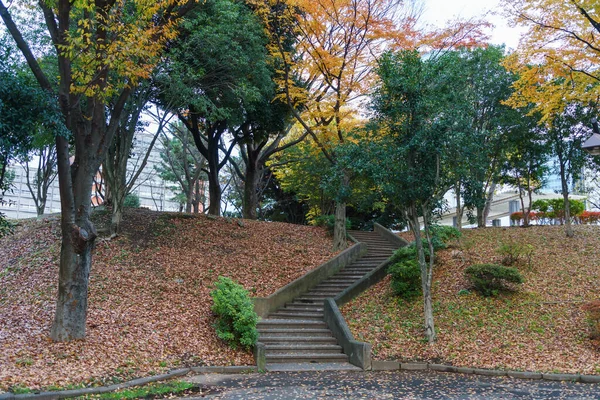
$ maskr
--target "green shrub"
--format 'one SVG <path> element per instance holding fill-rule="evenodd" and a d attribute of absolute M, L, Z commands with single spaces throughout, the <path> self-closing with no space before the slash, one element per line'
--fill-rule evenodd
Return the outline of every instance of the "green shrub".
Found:
<path fill-rule="evenodd" d="M 510 266 L 516 264 L 520 259 L 526 260 L 528 266 L 531 266 L 531 260 L 533 253 L 534 247 L 530 244 L 520 243 L 513 241 L 507 242 L 502 242 L 497 250 L 498 253 L 501 257 L 501 262 L 503 265 Z"/>
<path fill-rule="evenodd" d="M 217 316 L 217 320 L 215 327 L 219 338 L 226 341 L 234 348 L 238 345 L 248 349 L 254 346 L 258 337 L 257 329 L 258 317 L 254 310 L 252 301 L 244 288 L 229 278 L 220 276 L 215 284 L 215 288 L 210 294 L 213 300 L 213 305 L 211 309 Z"/>
<path fill-rule="evenodd" d="M 312 225 L 321 227 L 325 227 L 330 234 L 332 234 L 334 230 L 335 222 L 335 215 L 320 215 L 312 220 Z M 347 230 L 351 229 L 351 222 L 349 218 L 346 218 L 346 228 Z"/>
<path fill-rule="evenodd" d="M 407 246 L 397 250 L 392 257 L 392 263 L 388 268 L 388 272 L 391 276 L 391 285 L 394 292 L 398 296 L 407 300 L 411 300 L 420 295 L 422 291 L 421 284 L 421 273 L 417 258 L 416 250 L 414 246 Z"/>
<path fill-rule="evenodd" d="M 140 200 L 138 195 L 134 193 L 131 193 L 126 195 L 125 200 L 124 198 L 123 206 L 129 208 L 139 208 L 140 206 Z"/>
<path fill-rule="evenodd" d="M 493 264 L 476 264 L 469 267 L 464 271 L 467 278 L 471 283 L 475 289 L 485 296 L 495 296 L 502 290 L 510 290 L 512 284 L 519 284 L 523 283 L 523 279 L 520 273 L 516 268 Z"/>
<path fill-rule="evenodd" d="M 4 214 L 0 213 L 0 238 L 10 235 L 14 233 L 15 224 L 14 224 L 6 218 Z"/>
<path fill-rule="evenodd" d="M 432 242 L 434 246 L 434 249 L 446 248 L 449 241 L 453 239 L 458 239 L 462 236 L 462 232 L 456 228 L 451 226 L 439 225 L 432 225 L 430 228 L 432 238 Z"/>

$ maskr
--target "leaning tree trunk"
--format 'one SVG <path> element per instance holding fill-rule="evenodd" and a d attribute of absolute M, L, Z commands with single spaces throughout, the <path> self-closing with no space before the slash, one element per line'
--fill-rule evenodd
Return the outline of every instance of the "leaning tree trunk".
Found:
<path fill-rule="evenodd" d="M 484 228 L 485 226 L 485 221 L 487 221 L 491 208 L 492 203 L 493 201 L 496 184 L 495 182 L 492 182 L 490 186 L 486 195 L 485 205 L 483 210 L 483 214 Z"/>

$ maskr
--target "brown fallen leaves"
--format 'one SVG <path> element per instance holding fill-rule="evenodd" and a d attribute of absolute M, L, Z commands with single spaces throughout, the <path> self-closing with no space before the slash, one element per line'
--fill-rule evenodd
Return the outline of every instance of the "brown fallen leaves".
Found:
<path fill-rule="evenodd" d="M 216 337 L 212 324 L 210 290 L 219 275 L 228 276 L 242 284 L 254 296 L 266 296 L 332 257 L 330 238 L 319 228 L 276 223 L 228 220 L 178 214 L 164 214 L 141 210 L 131 210 L 125 215 L 124 234 L 111 241 L 97 240 L 89 286 L 89 309 L 86 340 L 69 343 L 52 343 L 48 337 L 54 312 L 58 270 L 57 261 L 60 248 L 60 234 L 57 218 L 23 222 L 14 236 L 0 239 L 0 390 L 17 385 L 36 388 L 82 384 L 90 385 L 108 383 L 187 365 L 235 365 L 253 364 L 253 356 L 245 351 L 231 349 Z"/>
<path fill-rule="evenodd" d="M 495 228 L 464 230 L 463 239 L 450 248 L 436 253 L 438 257 L 434 278 L 434 316 L 439 338 L 433 346 L 423 342 L 422 299 L 409 303 L 393 296 L 388 278 L 345 306 L 343 312 L 356 338 L 373 343 L 374 359 L 389 360 L 441 362 L 461 366 L 554 372 L 600 374 L 600 343 L 588 339 L 588 327 L 582 305 L 600 297 L 600 226 L 575 226 L 576 238 L 567 239 L 561 226 L 539 226 L 528 228 Z M 532 244 L 534 251 L 531 267 L 524 261 L 517 266 L 526 279 L 519 292 L 504 294 L 496 298 L 484 298 L 474 292 L 460 292 L 469 286 L 463 275 L 464 268 L 476 263 L 499 262 L 500 257 L 496 250 L 500 244 L 510 242 Z"/>

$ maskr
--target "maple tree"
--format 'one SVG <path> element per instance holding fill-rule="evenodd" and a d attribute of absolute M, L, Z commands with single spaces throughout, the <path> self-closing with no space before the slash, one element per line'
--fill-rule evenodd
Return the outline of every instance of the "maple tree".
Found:
<path fill-rule="evenodd" d="M 517 51 L 509 57 L 505 63 L 506 68 L 519 74 L 519 80 L 514 84 L 515 92 L 508 103 L 519 108 L 533 102 L 536 111 L 540 112 L 543 121 L 549 121 L 569 104 L 575 102 L 585 105 L 596 106 L 600 95 L 600 43 L 598 39 L 600 32 L 600 13 L 595 0 L 503 0 L 503 4 L 514 25 L 521 25 L 529 30 L 521 38 Z"/>
<path fill-rule="evenodd" d="M 90 201 L 93 179 L 101 164 L 117 128 L 122 111 L 131 92 L 132 85 L 148 76 L 156 63 L 166 41 L 175 37 L 177 19 L 187 11 L 191 3 L 177 0 L 167 0 L 158 2 L 103 0 L 74 2 L 65 0 L 43 1 L 31 5 L 31 12 L 42 12 L 50 39 L 56 51 L 56 61 L 60 78 L 58 93 L 59 105 L 75 146 L 72 150 L 67 135 L 56 135 L 56 146 L 58 174 L 61 199 L 61 222 L 62 240 L 59 275 L 59 288 L 51 337 L 57 341 L 67 341 L 85 337 L 85 323 L 87 315 L 88 283 L 94 245 L 97 234 L 90 217 Z M 8 8 L 0 0 L 0 16 L 42 89 L 54 94 L 54 88 L 32 51 L 31 47 L 14 21 Z M 74 155 L 71 163 L 71 150 Z"/>
<path fill-rule="evenodd" d="M 358 117 L 360 100 L 370 89 L 373 79 L 372 69 L 375 59 L 386 45 L 400 39 L 402 35 L 397 28 L 395 17 L 405 2 L 394 0 L 319 0 L 315 1 L 301 0 L 275 1 L 263 1 L 264 7 L 259 9 L 270 36 L 270 48 L 280 72 L 279 84 L 283 92 L 281 96 L 288 104 L 295 119 L 311 139 L 314 151 L 322 153 L 333 169 L 337 169 L 336 147 L 345 142 L 350 131 L 361 123 Z M 349 191 L 340 189 L 336 200 L 334 239 L 334 250 L 347 247 L 345 227 L 346 209 Z M 348 187 L 350 176 L 342 170 L 339 183 L 340 187 Z M 291 50 L 289 46 L 289 28 L 298 40 Z M 408 18 L 403 26 L 407 30 L 413 20 Z"/>

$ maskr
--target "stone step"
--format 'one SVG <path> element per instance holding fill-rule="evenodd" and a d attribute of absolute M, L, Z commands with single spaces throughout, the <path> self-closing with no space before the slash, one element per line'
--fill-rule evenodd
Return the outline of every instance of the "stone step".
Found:
<path fill-rule="evenodd" d="M 286 303 L 284 307 L 283 307 L 277 310 L 280 311 L 286 311 L 309 312 L 322 312 L 323 310 L 323 306 L 321 305 L 316 304 L 298 303 Z"/>
<path fill-rule="evenodd" d="M 276 355 L 295 354 L 299 355 L 308 354 L 338 354 L 342 353 L 342 347 L 336 344 L 265 344 L 266 356 Z"/>
<path fill-rule="evenodd" d="M 316 290 L 314 289 L 302 295 L 303 296 L 315 296 L 320 297 L 322 296 L 326 297 L 338 295 L 339 291 L 335 289 L 321 290 Z"/>
<path fill-rule="evenodd" d="M 350 272 L 345 272 L 341 271 L 343 272 L 339 272 L 334 276 L 337 278 L 344 278 L 355 279 L 355 280 L 363 277 L 366 274 L 360 274 L 355 272 L 349 271 Z"/>
<path fill-rule="evenodd" d="M 293 363 L 329 362 L 348 362 L 348 356 L 342 353 L 334 354 L 323 353 L 305 354 L 297 354 L 289 353 L 287 354 L 280 354 L 274 355 L 266 354 L 265 357 L 267 363 L 288 363 L 295 362 Z"/>
<path fill-rule="evenodd" d="M 337 340 L 332 336 L 324 336 L 326 335 L 318 336 L 286 336 L 260 335 L 259 341 L 266 344 L 283 344 L 287 343 L 306 344 L 314 343 L 317 344 L 337 344 Z"/>
<path fill-rule="evenodd" d="M 334 370 L 345 371 L 362 371 L 362 369 L 347 362 L 335 362 L 331 363 L 321 362 L 313 362 L 309 363 L 284 363 L 266 364 L 266 370 L 273 372 L 285 372 L 316 371 L 330 371 Z"/>
<path fill-rule="evenodd" d="M 312 329 L 317 328 L 321 329 L 326 328 L 325 322 L 321 321 L 308 320 L 290 319 L 272 319 L 264 319 L 258 322 L 257 326 L 258 330 L 269 329 L 279 329 L 283 328 L 288 329 Z"/>
<path fill-rule="evenodd" d="M 293 337 L 299 337 L 306 338 L 310 337 L 314 338 L 319 337 L 333 337 L 331 331 L 326 328 L 313 328 L 297 329 L 275 328 L 259 328 L 259 338 L 266 337 L 280 337 L 284 338 Z"/>
<path fill-rule="evenodd" d="M 284 307 L 286 308 L 290 307 L 300 309 L 314 311 L 322 310 L 323 306 L 321 305 L 309 303 L 301 302 L 293 301 L 295 302 L 286 303 Z"/>
<path fill-rule="evenodd" d="M 378 265 L 388 260 L 389 257 L 378 257 L 374 258 L 366 259 L 361 259 L 347 266 L 346 268 L 348 267 L 364 265 Z"/>
<path fill-rule="evenodd" d="M 324 300 L 329 297 L 309 297 L 301 296 L 297 298 L 294 300 L 310 303 L 323 305 L 324 304 Z"/>
<path fill-rule="evenodd" d="M 369 267 L 368 268 L 362 267 L 347 267 L 341 271 L 339 272 L 343 272 L 362 273 L 366 273 L 370 272 L 375 268 Z"/>
<path fill-rule="evenodd" d="M 315 290 L 334 290 L 341 291 L 347 288 L 349 286 L 345 284 L 319 284 L 312 289 Z"/>
<path fill-rule="evenodd" d="M 323 283 L 330 284 L 344 284 L 349 286 L 350 285 L 354 283 L 358 279 L 354 278 L 349 278 L 340 277 L 336 278 L 329 278 L 328 280 L 324 281 L 323 282 Z"/>
<path fill-rule="evenodd" d="M 283 311 L 277 311 L 269 315 L 269 318 L 284 319 L 297 319 L 318 320 L 323 320 L 323 312 L 311 312 L 291 310 L 279 309 Z"/>

